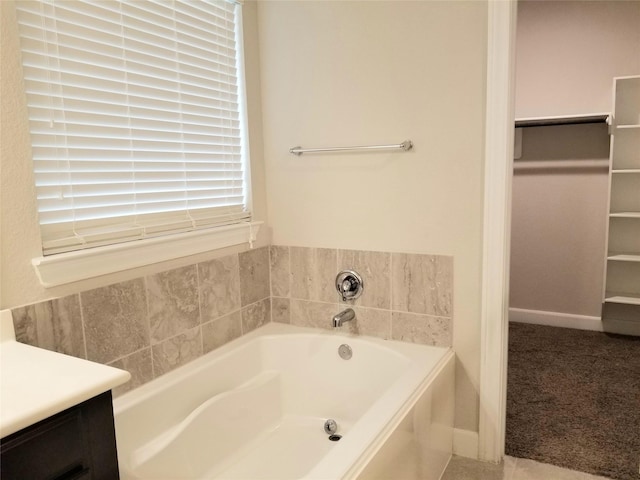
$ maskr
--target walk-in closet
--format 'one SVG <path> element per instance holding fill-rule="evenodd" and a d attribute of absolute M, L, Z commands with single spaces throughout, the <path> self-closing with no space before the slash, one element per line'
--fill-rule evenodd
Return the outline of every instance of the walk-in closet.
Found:
<path fill-rule="evenodd" d="M 518 3 L 516 78 L 516 127 L 512 195 L 508 381 L 506 453 L 614 479 L 637 480 L 640 460 L 640 255 L 640 49 L 640 1 L 562 1 L 542 2 L 525 0 Z"/>

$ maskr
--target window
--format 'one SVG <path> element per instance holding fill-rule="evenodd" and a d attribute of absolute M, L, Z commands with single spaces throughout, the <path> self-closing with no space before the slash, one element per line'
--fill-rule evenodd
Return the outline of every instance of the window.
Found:
<path fill-rule="evenodd" d="M 40 219 L 45 254 L 248 220 L 250 215 L 247 207 L 246 154 L 242 140 L 243 133 L 239 59 L 238 5 L 222 1 L 214 2 L 143 1 L 125 2 L 44 1 L 19 3 L 19 18 Z"/>
<path fill-rule="evenodd" d="M 33 160 L 44 256 L 48 255 L 230 225 L 247 225 L 251 218 L 242 70 L 241 5 L 224 1 L 64 1 L 46 0 L 17 2 L 24 73 L 32 141 Z"/>

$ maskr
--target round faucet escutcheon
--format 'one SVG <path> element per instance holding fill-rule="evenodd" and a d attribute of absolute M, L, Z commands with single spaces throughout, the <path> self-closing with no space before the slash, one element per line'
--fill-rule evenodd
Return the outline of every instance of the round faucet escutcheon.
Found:
<path fill-rule="evenodd" d="M 364 285 L 363 284 L 362 277 L 356 272 L 352 270 L 343 270 L 337 274 L 335 283 L 336 289 L 341 296 L 343 301 L 354 300 L 359 297 L 362 293 Z"/>

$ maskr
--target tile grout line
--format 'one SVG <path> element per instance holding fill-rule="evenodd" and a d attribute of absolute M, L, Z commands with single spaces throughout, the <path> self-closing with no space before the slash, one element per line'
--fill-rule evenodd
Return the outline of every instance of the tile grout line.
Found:
<path fill-rule="evenodd" d="M 271 273 L 271 249 L 270 245 L 265 247 L 267 254 L 267 264 L 268 286 L 268 294 L 266 298 L 272 298 L 272 293 L 271 286 L 272 288 Z M 271 301 L 269 301 L 269 324 L 272 320 L 272 308 Z"/>
<path fill-rule="evenodd" d="M 394 319 L 393 321 L 394 292 L 393 269 L 394 264 L 393 259 L 394 254 L 390 251 L 389 268 L 389 290 L 390 300 L 389 327 L 388 338 L 393 340 L 393 325 Z"/>
<path fill-rule="evenodd" d="M 244 308 L 242 298 L 243 298 L 242 291 L 242 284 L 240 262 L 240 253 L 235 253 L 237 260 L 234 265 L 237 265 L 237 274 L 239 289 L 239 309 L 240 315 L 239 319 L 240 323 L 240 336 L 242 336 L 246 333 L 244 331 L 243 310 Z"/>
<path fill-rule="evenodd" d="M 141 279 L 143 280 L 145 299 L 145 310 L 146 324 L 147 330 L 149 337 L 149 342 L 148 347 L 150 351 L 151 369 L 152 378 L 154 379 L 157 378 L 154 358 L 153 351 L 153 346 L 151 330 L 151 326 L 149 308 L 149 302 L 148 285 L 147 274 Z"/>
<path fill-rule="evenodd" d="M 78 301 L 80 312 L 80 316 L 83 342 L 84 356 L 85 359 L 88 359 L 88 353 L 86 335 L 86 331 L 83 307 L 81 295 L 81 292 L 77 293 Z"/>
<path fill-rule="evenodd" d="M 201 351 L 200 356 L 204 355 L 204 334 L 202 329 L 203 321 L 202 313 L 201 296 L 201 291 L 200 272 L 199 263 L 195 263 L 196 277 L 196 283 L 198 303 L 198 317 L 199 321 L 198 324 L 200 328 Z"/>
<path fill-rule="evenodd" d="M 272 245 L 267 245 L 268 253 L 268 257 L 269 279 L 269 298 L 273 298 L 273 280 L 272 269 L 273 265 L 272 258 L 272 254 L 273 250 Z M 270 305 L 270 324 L 273 320 L 273 303 L 271 300 Z"/>
<path fill-rule="evenodd" d="M 151 350 L 151 346 L 149 345 L 150 346 L 145 346 L 132 352 L 118 357 L 110 361 L 105 363 L 105 365 L 111 365 L 116 362 L 123 360 L 129 357 L 140 353 L 148 349 Z"/>

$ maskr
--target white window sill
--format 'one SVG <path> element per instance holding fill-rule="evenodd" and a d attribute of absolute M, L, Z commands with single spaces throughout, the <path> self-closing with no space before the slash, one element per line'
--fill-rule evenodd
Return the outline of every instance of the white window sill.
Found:
<path fill-rule="evenodd" d="M 194 231 L 186 233 L 135 241 L 119 244 L 35 258 L 32 261 L 41 284 L 47 288 L 130 269 L 226 247 L 253 242 L 263 222 L 247 223 Z"/>

